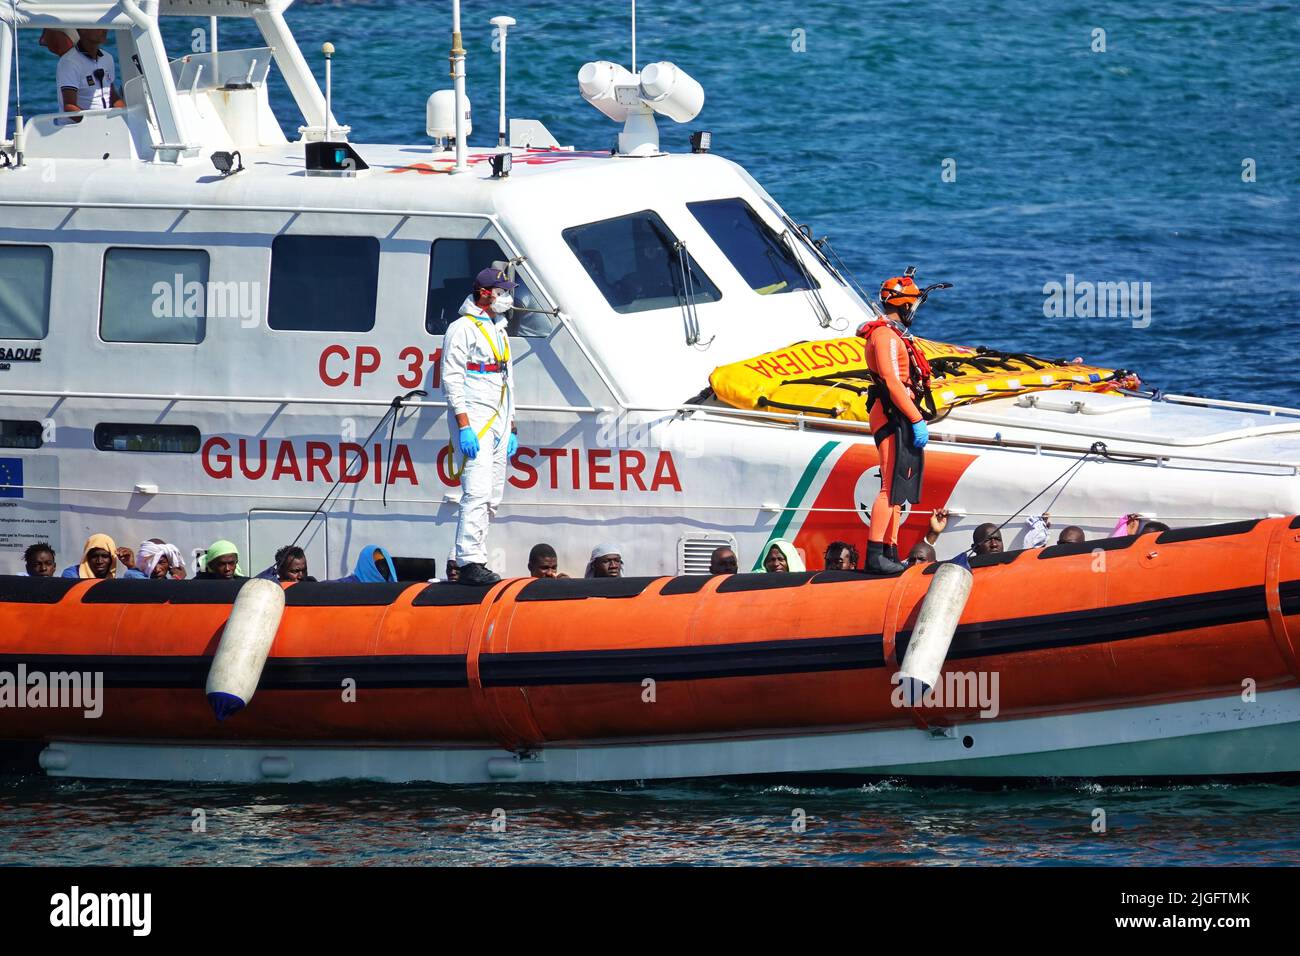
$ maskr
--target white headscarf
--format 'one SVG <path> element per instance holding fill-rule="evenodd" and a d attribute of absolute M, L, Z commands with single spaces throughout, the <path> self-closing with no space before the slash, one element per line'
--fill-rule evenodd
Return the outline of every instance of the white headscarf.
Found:
<path fill-rule="evenodd" d="M 166 557 L 170 560 L 167 550 L 167 545 L 156 543 L 152 541 L 145 541 L 140 544 L 136 554 L 136 568 L 148 578 L 152 578 L 154 570 L 161 558 Z"/>
<path fill-rule="evenodd" d="M 797 573 L 806 571 L 806 567 L 798 551 L 790 541 L 782 538 L 778 538 L 770 541 L 762 553 L 763 560 L 757 571 L 766 572 L 766 560 L 771 551 L 772 547 L 776 547 L 785 557 L 788 565 L 788 571 Z"/>
<path fill-rule="evenodd" d="M 602 543 L 593 548 L 589 562 L 586 568 L 585 577 L 590 578 L 594 577 L 594 564 L 597 559 L 609 555 L 619 555 L 621 558 L 621 549 L 616 545 L 609 543 Z"/>

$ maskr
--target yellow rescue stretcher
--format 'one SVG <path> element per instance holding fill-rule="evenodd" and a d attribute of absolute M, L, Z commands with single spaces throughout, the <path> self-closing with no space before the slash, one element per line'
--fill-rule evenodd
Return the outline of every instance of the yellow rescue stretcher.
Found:
<path fill-rule="evenodd" d="M 853 421 L 868 421 L 867 392 L 871 385 L 863 339 L 855 337 L 803 343 L 716 368 L 710 376 L 710 387 L 720 400 L 737 408 L 797 412 Z M 1135 373 L 1122 369 L 1111 369 L 979 347 L 974 348 L 918 338 L 914 340 L 932 367 L 930 393 L 938 418 L 954 408 L 984 400 L 1033 391 L 1064 389 L 1103 392 L 1137 388 L 1141 382 Z"/>

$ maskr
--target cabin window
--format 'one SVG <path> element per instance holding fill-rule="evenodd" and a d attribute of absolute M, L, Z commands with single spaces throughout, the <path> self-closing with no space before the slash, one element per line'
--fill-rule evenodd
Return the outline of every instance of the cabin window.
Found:
<path fill-rule="evenodd" d="M 737 198 L 691 203 L 686 206 L 751 288 L 762 295 L 808 289 L 810 277 L 806 277 L 790 248 L 743 200 Z"/>
<path fill-rule="evenodd" d="M 52 249 L 47 246 L 25 245 L 0 245 L 0 339 L 35 340 L 44 339 L 48 333 L 52 264 Z"/>
<path fill-rule="evenodd" d="M 474 279 L 479 271 L 496 263 L 503 269 L 507 258 L 495 241 L 490 239 L 438 239 L 432 245 L 426 306 L 426 330 L 433 335 L 442 336 L 451 322 L 455 320 L 466 297 L 472 295 Z M 552 316 L 522 311 L 513 311 L 509 320 L 508 331 L 510 336 L 547 337 L 557 322 Z M 521 277 L 516 275 L 517 286 L 514 295 L 516 305 L 534 309 L 542 308 Z"/>
<path fill-rule="evenodd" d="M 280 235 L 273 239 L 268 310 L 268 324 L 271 329 L 284 331 L 367 332 L 374 328 L 380 256 L 379 239 L 363 236 L 316 236 Z"/>
<path fill-rule="evenodd" d="M 679 306 L 686 289 L 691 290 L 695 304 L 718 301 L 722 294 L 689 255 L 689 271 L 684 273 L 676 237 L 652 210 L 629 215 L 569 228 L 563 231 L 563 237 L 615 312 L 624 314 Z M 689 283 L 682 282 L 685 273 Z"/>
<path fill-rule="evenodd" d="M 198 452 L 200 445 L 200 433 L 197 427 L 186 425 L 123 423 L 99 423 L 94 430 L 94 446 L 101 451 L 113 451 L 192 454 Z"/>
<path fill-rule="evenodd" d="M 205 338 L 209 261 L 208 252 L 196 249 L 157 249 L 118 247 L 106 250 L 104 260 L 100 328 L 101 339 L 108 342 L 198 344 Z"/>
<path fill-rule="evenodd" d="M 6 420 L 0 419 L 0 447 L 5 448 L 38 449 L 43 446 L 43 430 L 42 423 L 38 421 L 12 420 Z"/>

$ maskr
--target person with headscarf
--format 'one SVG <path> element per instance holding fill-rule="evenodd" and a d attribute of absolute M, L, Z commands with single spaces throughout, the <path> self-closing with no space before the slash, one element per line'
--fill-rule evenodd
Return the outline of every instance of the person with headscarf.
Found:
<path fill-rule="evenodd" d="M 766 555 L 761 570 L 769 573 L 804 572 L 806 568 L 803 560 L 798 551 L 791 542 L 785 539 L 779 538 L 771 541 Z"/>
<path fill-rule="evenodd" d="M 124 578 L 170 580 L 171 563 L 167 545 L 155 538 L 141 543 L 134 556 L 134 567 L 128 568 L 124 573 Z"/>
<path fill-rule="evenodd" d="M 164 547 L 169 566 L 168 575 L 172 580 L 183 580 L 186 576 L 186 565 L 179 548 L 173 544 L 163 542 L 159 539 L 150 539 L 153 543 L 160 544 Z"/>
<path fill-rule="evenodd" d="M 352 573 L 342 578 L 337 579 L 338 583 L 380 583 L 397 581 L 397 572 L 387 551 L 382 546 L 368 545 L 363 548 Z"/>
<path fill-rule="evenodd" d="M 90 535 L 85 544 L 81 562 L 64 570 L 62 577 L 71 578 L 90 579 L 94 578 L 103 579 L 115 577 L 117 562 L 117 547 L 113 539 L 106 534 L 99 533 Z"/>
<path fill-rule="evenodd" d="M 586 569 L 585 578 L 621 577 L 623 570 L 623 561 L 619 547 L 608 542 L 597 546 L 591 551 L 591 557 Z"/>
<path fill-rule="evenodd" d="M 231 541 L 223 539 L 214 542 L 204 554 L 200 569 L 195 576 L 195 580 L 227 580 L 245 577 L 239 562 L 240 558 L 237 546 Z"/>

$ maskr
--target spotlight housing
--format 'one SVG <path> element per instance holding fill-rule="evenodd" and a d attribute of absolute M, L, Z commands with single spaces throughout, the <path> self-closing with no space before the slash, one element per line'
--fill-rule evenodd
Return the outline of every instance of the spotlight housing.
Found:
<path fill-rule="evenodd" d="M 242 157 L 239 151 L 217 151 L 212 153 L 210 159 L 214 166 L 223 178 L 230 176 L 243 170 Z"/>

